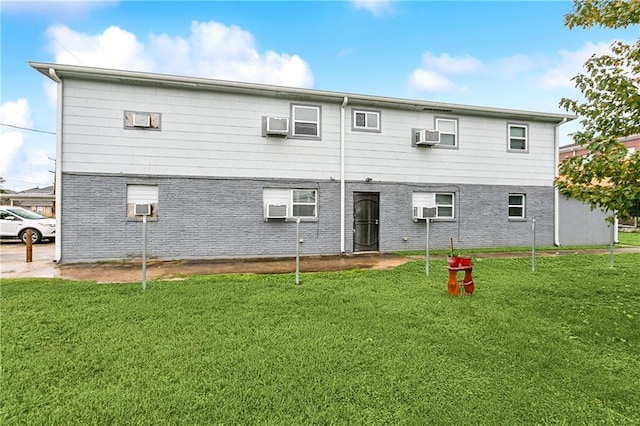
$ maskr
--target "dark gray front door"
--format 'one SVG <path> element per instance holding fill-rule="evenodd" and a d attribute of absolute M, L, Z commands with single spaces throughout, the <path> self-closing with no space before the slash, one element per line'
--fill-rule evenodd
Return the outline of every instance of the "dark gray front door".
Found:
<path fill-rule="evenodd" d="M 354 252 L 363 251 L 379 251 L 379 193 L 354 193 L 354 223 L 353 227 L 354 239 Z"/>

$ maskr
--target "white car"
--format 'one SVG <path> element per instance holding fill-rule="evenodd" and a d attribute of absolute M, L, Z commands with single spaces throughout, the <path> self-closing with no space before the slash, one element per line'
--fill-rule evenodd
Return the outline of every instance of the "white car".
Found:
<path fill-rule="evenodd" d="M 46 218 L 29 210 L 20 207 L 12 206 L 0 206 L 0 238 L 17 238 L 26 243 L 26 232 L 29 228 L 32 232 L 32 241 L 35 245 L 45 239 L 54 239 L 55 235 L 56 223 L 55 219 Z"/>

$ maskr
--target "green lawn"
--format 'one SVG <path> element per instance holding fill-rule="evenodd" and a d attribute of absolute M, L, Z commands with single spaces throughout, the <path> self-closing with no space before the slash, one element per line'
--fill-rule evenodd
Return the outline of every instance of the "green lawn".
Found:
<path fill-rule="evenodd" d="M 640 232 L 619 232 L 618 234 L 619 246 L 623 247 L 630 246 L 640 246 Z"/>
<path fill-rule="evenodd" d="M 427 278 L 423 262 L 415 261 L 390 271 L 358 271 L 301 275 L 301 286 L 295 286 L 293 275 L 248 275 L 196 277 L 183 281 L 151 281 L 143 293 L 140 284 L 110 285 L 42 279 L 1 280 L 1 368 L 0 421 L 3 425 L 26 424 L 185 424 L 276 424 L 280 425 L 351 424 L 585 424 L 640 425 L 640 254 L 619 254 L 612 269 L 607 255 L 540 257 L 532 274 L 530 259 L 475 259 L 476 292 L 470 297 L 451 298 L 446 291 L 445 261 L 433 261 Z"/>

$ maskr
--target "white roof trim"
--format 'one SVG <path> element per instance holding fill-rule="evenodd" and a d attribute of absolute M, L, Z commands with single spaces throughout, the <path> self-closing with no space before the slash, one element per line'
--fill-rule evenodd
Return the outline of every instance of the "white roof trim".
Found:
<path fill-rule="evenodd" d="M 42 73 L 46 77 L 51 79 L 50 69 L 55 70 L 55 74 L 62 79 L 66 77 L 96 80 L 114 80 L 125 82 L 150 84 L 154 85 L 250 94 L 291 99 L 342 103 L 347 96 L 351 105 L 363 105 L 453 114 L 468 114 L 525 120 L 542 121 L 559 123 L 564 120 L 568 121 L 578 118 L 573 115 L 498 108 L 447 103 L 356 94 L 262 84 L 162 74 L 71 65 L 37 62 L 29 62 L 30 66 Z"/>

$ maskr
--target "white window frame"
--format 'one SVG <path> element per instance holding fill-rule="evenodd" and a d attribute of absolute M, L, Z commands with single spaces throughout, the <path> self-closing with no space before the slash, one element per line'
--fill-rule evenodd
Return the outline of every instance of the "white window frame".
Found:
<path fill-rule="evenodd" d="M 317 105 L 293 104 L 291 106 L 292 125 L 291 128 L 291 133 L 292 137 L 300 138 L 315 139 L 320 139 L 321 133 L 321 107 Z M 297 126 L 295 126 L 299 123 L 304 124 L 316 124 L 316 134 L 314 135 L 299 133 L 296 132 Z M 316 111 L 316 120 L 303 120 L 297 118 L 297 109 L 307 109 Z"/>
<path fill-rule="evenodd" d="M 359 109 L 352 109 L 352 130 L 357 131 L 381 132 L 381 112 L 377 110 Z M 364 126 L 358 126 L 356 116 L 359 114 L 363 114 L 365 117 L 365 122 Z M 370 116 L 376 116 L 376 125 L 374 126 L 369 125 L 370 121 Z"/>
<path fill-rule="evenodd" d="M 291 208 L 290 213 L 291 211 L 291 217 L 296 218 L 298 217 L 303 218 L 317 218 L 317 211 L 318 191 L 315 189 L 292 189 L 291 192 L 290 204 Z M 305 192 L 313 192 L 314 203 L 302 202 L 294 202 L 294 194 L 296 191 Z M 313 206 L 313 210 L 314 214 L 310 215 L 300 216 L 294 215 L 294 206 Z"/>
<path fill-rule="evenodd" d="M 436 218 L 443 219 L 455 219 L 455 193 L 451 192 L 438 192 L 434 194 L 434 204 L 436 208 Z M 451 196 L 451 204 L 444 204 L 438 203 L 438 195 L 442 195 Z M 447 216 L 441 215 L 440 211 L 443 207 L 451 208 L 451 215 Z"/>
<path fill-rule="evenodd" d="M 452 147 L 450 148 L 458 147 L 459 143 L 458 138 L 458 119 L 455 118 L 437 117 L 435 119 L 435 129 L 440 132 L 440 143 L 436 146 L 441 147 Z M 449 132 L 445 132 L 440 129 L 440 122 L 453 122 L 455 129 L 453 133 Z M 454 145 L 442 144 L 442 134 L 449 135 L 453 135 L 454 139 Z"/>
<path fill-rule="evenodd" d="M 287 219 L 293 219 L 299 217 L 303 220 L 317 220 L 318 214 L 318 190 L 313 188 L 307 188 L 302 187 L 298 188 L 263 188 L 263 203 L 266 209 L 268 204 L 274 204 L 278 205 L 285 204 L 287 205 Z M 305 202 L 294 202 L 294 191 L 313 191 L 315 202 L 311 203 Z M 296 216 L 293 214 L 294 210 L 294 206 L 308 206 L 313 204 L 314 208 L 314 215 L 302 216 Z M 265 209 L 264 216 L 267 221 L 268 220 Z"/>
<path fill-rule="evenodd" d="M 508 193 L 508 219 L 526 219 L 526 194 L 522 193 Z M 511 197 L 521 197 L 521 204 L 511 204 Z M 511 215 L 511 208 L 516 208 L 521 209 L 521 215 Z"/>
<path fill-rule="evenodd" d="M 513 123 L 507 123 L 507 145 L 508 151 L 515 152 L 528 152 L 529 146 L 529 127 L 527 124 Z M 525 137 L 513 136 L 511 134 L 511 130 L 514 128 L 521 128 L 525 130 Z M 513 140 L 514 141 L 524 142 L 524 148 L 514 148 L 512 145 Z"/>

